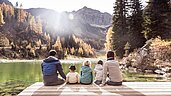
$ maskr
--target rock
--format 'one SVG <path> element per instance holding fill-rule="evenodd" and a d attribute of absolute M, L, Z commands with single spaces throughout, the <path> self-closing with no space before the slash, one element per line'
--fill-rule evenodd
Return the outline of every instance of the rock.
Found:
<path fill-rule="evenodd" d="M 110 25 L 112 20 L 112 15 L 111 15 L 108 13 L 107 12 L 103 13 L 97 10 L 91 9 L 92 8 L 87 8 L 85 5 L 83 8 L 78 10 L 79 11 L 73 12 L 76 16 L 76 18 L 78 18 L 83 21 L 88 23 L 88 24 L 103 25 Z"/>

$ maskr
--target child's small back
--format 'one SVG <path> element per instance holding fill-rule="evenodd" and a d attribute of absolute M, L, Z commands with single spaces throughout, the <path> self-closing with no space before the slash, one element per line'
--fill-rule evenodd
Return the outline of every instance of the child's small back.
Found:
<path fill-rule="evenodd" d="M 103 66 L 101 64 L 97 64 L 95 67 L 94 72 L 96 73 L 95 78 L 95 80 L 102 80 L 103 76 Z"/>
<path fill-rule="evenodd" d="M 68 83 L 79 83 L 79 74 L 76 72 L 69 72 L 66 77 L 68 78 Z"/>
<path fill-rule="evenodd" d="M 86 66 L 82 66 L 81 71 L 81 83 L 87 84 L 91 84 L 92 82 L 93 77 L 92 76 L 92 69 L 90 67 Z"/>

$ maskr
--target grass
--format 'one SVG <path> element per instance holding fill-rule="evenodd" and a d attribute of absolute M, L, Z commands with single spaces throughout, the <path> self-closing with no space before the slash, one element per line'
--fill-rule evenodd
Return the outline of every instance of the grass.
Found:
<path fill-rule="evenodd" d="M 159 79 L 159 76 L 155 74 L 151 74 L 141 73 L 131 73 L 127 71 L 124 71 L 123 74 L 124 81 L 129 82 L 154 82 L 159 81 L 163 79 L 161 76 Z"/>
<path fill-rule="evenodd" d="M 10 80 L 12 81 L 8 81 L 4 83 L 0 83 L 0 96 L 15 96 L 25 89 L 27 87 L 34 83 L 35 82 L 29 82 L 25 81 L 15 80 L 16 81 Z"/>

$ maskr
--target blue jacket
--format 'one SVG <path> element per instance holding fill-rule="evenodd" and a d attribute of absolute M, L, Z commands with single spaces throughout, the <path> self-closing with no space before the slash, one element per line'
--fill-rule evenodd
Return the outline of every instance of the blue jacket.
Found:
<path fill-rule="evenodd" d="M 82 66 L 81 69 L 81 73 L 80 82 L 83 84 L 91 84 L 93 81 L 92 69 L 90 67 L 86 66 Z"/>
<path fill-rule="evenodd" d="M 60 74 L 62 78 L 66 79 L 66 75 L 64 74 L 63 69 L 60 62 L 56 57 L 50 56 L 44 60 L 43 61 L 42 66 L 41 64 L 43 76 L 48 76 L 57 74 L 56 75 L 57 77 L 58 75 L 57 71 L 58 73 L 59 71 L 59 75 Z"/>

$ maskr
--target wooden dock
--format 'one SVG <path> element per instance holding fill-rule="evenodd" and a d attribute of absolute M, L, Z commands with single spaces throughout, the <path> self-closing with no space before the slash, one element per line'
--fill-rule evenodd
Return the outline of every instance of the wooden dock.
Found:
<path fill-rule="evenodd" d="M 66 84 L 55 86 L 43 86 L 43 84 L 42 82 L 38 82 L 30 86 L 20 93 L 18 96 L 171 96 L 171 82 L 123 82 L 123 85 L 121 86 L 109 86 L 107 85 L 103 87 L 100 87 L 94 84 L 90 85 L 84 85 L 78 84 L 72 85 Z"/>

